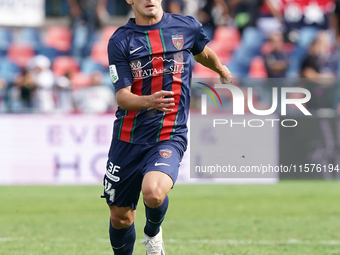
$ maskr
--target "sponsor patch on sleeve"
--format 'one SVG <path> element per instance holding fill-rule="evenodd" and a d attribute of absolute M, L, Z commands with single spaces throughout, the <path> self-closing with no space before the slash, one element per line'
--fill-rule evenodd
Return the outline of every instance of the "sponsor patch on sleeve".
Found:
<path fill-rule="evenodd" d="M 114 65 L 110 65 L 109 67 L 111 79 L 113 83 L 116 83 L 119 79 L 119 78 L 116 66 Z"/>

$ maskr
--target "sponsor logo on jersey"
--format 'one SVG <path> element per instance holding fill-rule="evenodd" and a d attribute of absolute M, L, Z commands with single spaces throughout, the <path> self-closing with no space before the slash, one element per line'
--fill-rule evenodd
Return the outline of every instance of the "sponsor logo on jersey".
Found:
<path fill-rule="evenodd" d="M 130 50 L 130 55 L 131 55 L 143 48 L 145 46 L 142 46 L 138 48 L 133 50 Z"/>
<path fill-rule="evenodd" d="M 111 79 L 113 83 L 116 83 L 119 79 L 119 78 L 116 66 L 114 65 L 110 65 L 109 67 Z"/>
<path fill-rule="evenodd" d="M 171 166 L 169 164 L 163 163 L 159 163 L 157 162 L 153 165 L 156 166 Z"/>
<path fill-rule="evenodd" d="M 183 35 L 172 35 L 172 41 L 175 47 L 179 50 L 181 50 L 183 48 L 184 44 L 184 39 Z"/>
<path fill-rule="evenodd" d="M 174 54 L 174 59 L 168 59 L 161 57 L 155 57 L 150 60 L 150 61 L 143 65 L 142 66 L 141 60 L 135 60 L 130 62 L 130 66 L 132 75 L 134 79 L 141 79 L 149 77 L 165 75 L 181 73 L 184 73 L 184 68 L 185 64 L 183 61 L 183 54 L 184 53 L 181 52 Z M 163 68 L 154 68 L 153 65 L 153 61 L 160 59 L 164 62 Z"/>
<path fill-rule="evenodd" d="M 160 155 L 164 158 L 168 158 L 171 157 L 172 153 L 172 151 L 168 149 L 163 149 L 159 151 Z"/>

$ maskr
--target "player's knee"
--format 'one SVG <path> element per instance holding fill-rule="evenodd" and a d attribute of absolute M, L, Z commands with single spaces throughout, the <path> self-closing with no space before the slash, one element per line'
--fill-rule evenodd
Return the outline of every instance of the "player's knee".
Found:
<path fill-rule="evenodd" d="M 116 229 L 121 229 L 126 228 L 132 225 L 133 221 L 133 219 L 125 216 L 120 215 L 115 213 L 111 213 L 111 222 L 112 226 Z"/>
<path fill-rule="evenodd" d="M 156 208 L 160 206 L 163 202 L 164 199 L 166 195 L 161 192 L 161 189 L 155 188 L 151 189 L 148 189 L 143 191 L 143 195 L 144 201 L 147 206 L 151 208 Z"/>

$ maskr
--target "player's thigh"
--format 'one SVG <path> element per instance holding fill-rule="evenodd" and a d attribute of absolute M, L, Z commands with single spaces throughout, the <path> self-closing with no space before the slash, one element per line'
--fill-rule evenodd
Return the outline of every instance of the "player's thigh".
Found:
<path fill-rule="evenodd" d="M 113 140 L 110 149 L 106 173 L 104 177 L 104 191 L 102 197 L 107 199 L 105 200 L 109 206 L 123 207 L 131 207 L 132 209 L 136 209 L 141 189 L 141 186 L 143 178 L 141 163 L 144 157 L 145 152 L 144 152 L 142 146 L 130 144 L 119 140 Z"/>
<path fill-rule="evenodd" d="M 144 165 L 143 172 L 142 192 L 144 197 L 144 201 L 148 200 L 149 197 L 152 200 L 163 200 L 166 195 L 174 185 L 177 179 L 180 164 L 185 150 L 185 146 L 177 142 L 173 141 L 165 141 L 157 144 L 151 149 L 149 151 L 146 156 L 146 161 Z"/>

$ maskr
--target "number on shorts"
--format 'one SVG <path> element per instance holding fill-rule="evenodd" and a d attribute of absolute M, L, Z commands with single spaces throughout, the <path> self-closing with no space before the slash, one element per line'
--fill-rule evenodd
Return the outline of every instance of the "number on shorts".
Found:
<path fill-rule="evenodd" d="M 108 195 L 109 195 L 109 200 L 112 202 L 114 202 L 115 196 L 115 189 L 112 189 L 112 184 L 106 180 L 105 181 L 105 188 L 104 192 Z"/>

